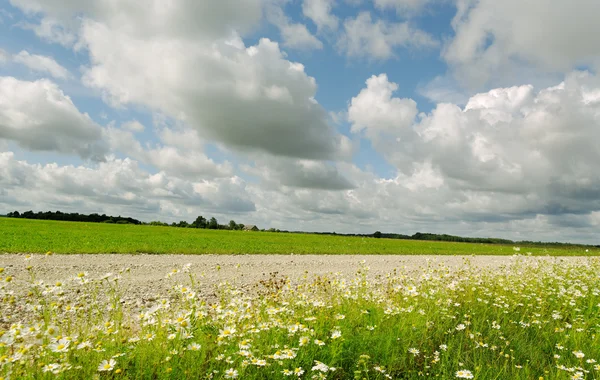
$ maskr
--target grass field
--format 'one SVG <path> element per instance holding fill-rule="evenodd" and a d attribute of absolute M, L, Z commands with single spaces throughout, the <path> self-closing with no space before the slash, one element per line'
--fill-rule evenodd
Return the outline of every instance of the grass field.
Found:
<path fill-rule="evenodd" d="M 44 253 L 50 251 L 57 253 L 109 253 L 204 254 L 365 254 L 445 255 L 511 255 L 515 253 L 513 246 L 383 239 L 301 234 L 190 229 L 182 228 L 69 222 L 0 218 L 0 252 L 9 253 Z M 570 247 L 535 247 L 520 247 L 521 254 L 561 256 L 600 255 L 600 250 L 591 248 L 586 252 L 584 248 Z"/>

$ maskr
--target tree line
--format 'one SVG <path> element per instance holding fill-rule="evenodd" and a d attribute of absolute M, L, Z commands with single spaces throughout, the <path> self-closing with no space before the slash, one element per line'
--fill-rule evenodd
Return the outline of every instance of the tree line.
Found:
<path fill-rule="evenodd" d="M 36 219 L 43 220 L 71 221 L 80 222 L 103 223 L 123 224 L 146 225 L 187 228 L 216 229 L 237 230 L 241 230 L 246 226 L 243 224 L 239 224 L 232 220 L 227 224 L 223 225 L 219 224 L 217 219 L 214 216 L 209 219 L 199 216 L 190 224 L 186 221 L 174 222 L 170 224 L 159 221 L 153 221 L 148 223 L 129 217 L 102 215 L 95 213 L 89 214 L 71 213 L 67 213 L 59 211 L 33 212 L 32 210 L 21 213 L 19 211 L 9 212 L 6 216 L 12 218 Z"/>
<path fill-rule="evenodd" d="M 109 216 L 105 214 L 100 215 L 96 213 L 89 214 L 71 213 L 66 213 L 59 211 L 52 212 L 52 211 L 34 213 L 32 210 L 21 213 L 18 211 L 10 212 L 5 216 L 15 218 L 34 219 L 47 220 L 70 221 L 84 222 L 103 223 L 128 224 L 133 224 L 138 225 L 143 223 L 135 218 L 116 216 Z"/>

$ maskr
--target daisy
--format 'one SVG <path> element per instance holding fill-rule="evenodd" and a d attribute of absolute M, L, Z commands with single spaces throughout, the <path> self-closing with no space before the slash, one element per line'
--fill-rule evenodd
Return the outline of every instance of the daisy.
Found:
<path fill-rule="evenodd" d="M 105 371 L 109 372 L 113 370 L 115 365 L 116 365 L 116 361 L 113 359 L 109 359 L 111 360 L 106 360 L 102 361 L 98 367 L 98 371 Z"/>
<path fill-rule="evenodd" d="M 473 374 L 468 370 L 464 370 L 464 369 L 456 372 L 456 377 L 459 378 L 470 379 L 474 378 Z"/>

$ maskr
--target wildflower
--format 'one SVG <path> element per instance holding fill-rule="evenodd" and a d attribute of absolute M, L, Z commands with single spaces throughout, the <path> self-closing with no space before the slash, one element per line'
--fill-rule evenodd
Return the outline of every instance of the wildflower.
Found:
<path fill-rule="evenodd" d="M 461 331 L 465 329 L 466 327 L 465 325 L 461 323 L 462 324 L 457 325 L 455 329 L 458 331 Z"/>
<path fill-rule="evenodd" d="M 238 377 L 239 376 L 238 371 L 232 368 L 231 368 L 225 371 L 225 378 L 229 379 L 233 379 Z"/>
<path fill-rule="evenodd" d="M 574 354 L 576 358 L 581 359 L 585 357 L 585 354 L 583 352 L 579 351 L 573 351 L 573 355 Z"/>
<path fill-rule="evenodd" d="M 201 345 L 197 343 L 192 343 L 187 346 L 187 350 L 192 351 L 199 351 L 201 349 Z"/>
<path fill-rule="evenodd" d="M 442 344 L 439 346 L 440 350 L 445 351 L 447 350 L 447 346 L 446 344 Z"/>
<path fill-rule="evenodd" d="M 70 351 L 69 350 L 69 346 L 71 342 L 70 341 L 63 338 L 54 343 L 50 344 L 50 350 L 57 353 L 62 352 L 62 353 Z"/>
<path fill-rule="evenodd" d="M 315 342 L 314 343 L 319 346 L 323 346 L 326 344 L 322 341 L 317 339 L 313 341 Z"/>
<path fill-rule="evenodd" d="M 109 372 L 113 370 L 115 365 L 116 365 L 116 361 L 113 359 L 109 359 L 111 360 L 106 360 L 102 361 L 98 367 L 98 371 L 104 371 Z"/>
<path fill-rule="evenodd" d="M 418 349 L 414 348 L 409 348 L 408 352 L 414 355 L 414 356 L 418 356 L 420 352 Z"/>
<path fill-rule="evenodd" d="M 298 367 L 294 369 L 294 374 L 299 377 L 301 377 L 304 373 L 305 371 L 300 367 Z"/>
<path fill-rule="evenodd" d="M 290 376 L 294 374 L 294 372 L 293 371 L 288 369 L 284 369 L 282 372 L 283 375 L 286 376 Z"/>
<path fill-rule="evenodd" d="M 322 372 L 335 371 L 335 369 L 334 367 L 330 367 L 323 363 L 315 360 L 315 365 L 310 369 L 313 371 L 318 371 Z"/>
<path fill-rule="evenodd" d="M 303 346 L 307 345 L 310 341 L 309 337 L 305 336 L 303 336 L 299 338 L 299 346 Z"/>
<path fill-rule="evenodd" d="M 43 372 L 50 372 L 54 374 L 59 374 L 61 369 L 61 365 L 57 363 L 50 363 L 52 364 L 45 365 L 43 368 Z"/>
<path fill-rule="evenodd" d="M 338 330 L 333 330 L 331 335 L 331 339 L 335 339 L 333 340 L 340 338 L 342 335 L 340 331 Z"/>
<path fill-rule="evenodd" d="M 474 377 L 471 371 L 463 369 L 464 370 L 461 370 L 457 371 L 455 376 L 458 378 L 470 379 L 474 378 Z"/>

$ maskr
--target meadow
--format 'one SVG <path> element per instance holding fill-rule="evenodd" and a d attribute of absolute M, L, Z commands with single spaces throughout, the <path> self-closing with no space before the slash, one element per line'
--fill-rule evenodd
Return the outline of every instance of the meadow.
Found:
<path fill-rule="evenodd" d="M 180 254 L 375 254 L 431 255 L 511 255 L 515 253 L 513 246 L 463 243 L 383 239 L 305 234 L 193 229 L 153 226 L 122 225 L 108 224 L 0 218 L 0 253 L 44 253 L 50 251 L 63 254 L 76 253 L 148 253 L 161 254 L 165 253 Z M 520 246 L 521 253 L 534 255 L 567 256 L 596 255 L 600 254 L 599 248 Z"/>
<path fill-rule="evenodd" d="M 164 274 L 172 286 L 169 292 L 148 300 L 126 301 L 119 281 L 128 274 L 127 268 L 95 278 L 83 272 L 69 273 L 62 281 L 47 283 L 36 274 L 36 265 L 45 255 L 22 255 L 27 269 L 20 277 L 13 267 L 0 268 L 0 379 L 280 379 L 291 378 L 314 379 L 600 379 L 600 260 L 591 257 L 578 262 L 546 261 L 524 256 L 511 257 L 501 270 L 483 270 L 466 262 L 460 268 L 448 268 L 431 260 L 416 273 L 395 272 L 370 280 L 368 267 L 358 262 L 355 275 L 347 278 L 334 273 L 318 277 L 307 274 L 297 281 L 274 276 L 247 289 L 224 283 L 216 284 L 214 295 L 203 294 L 199 286 L 202 279 L 189 264 Z"/>

